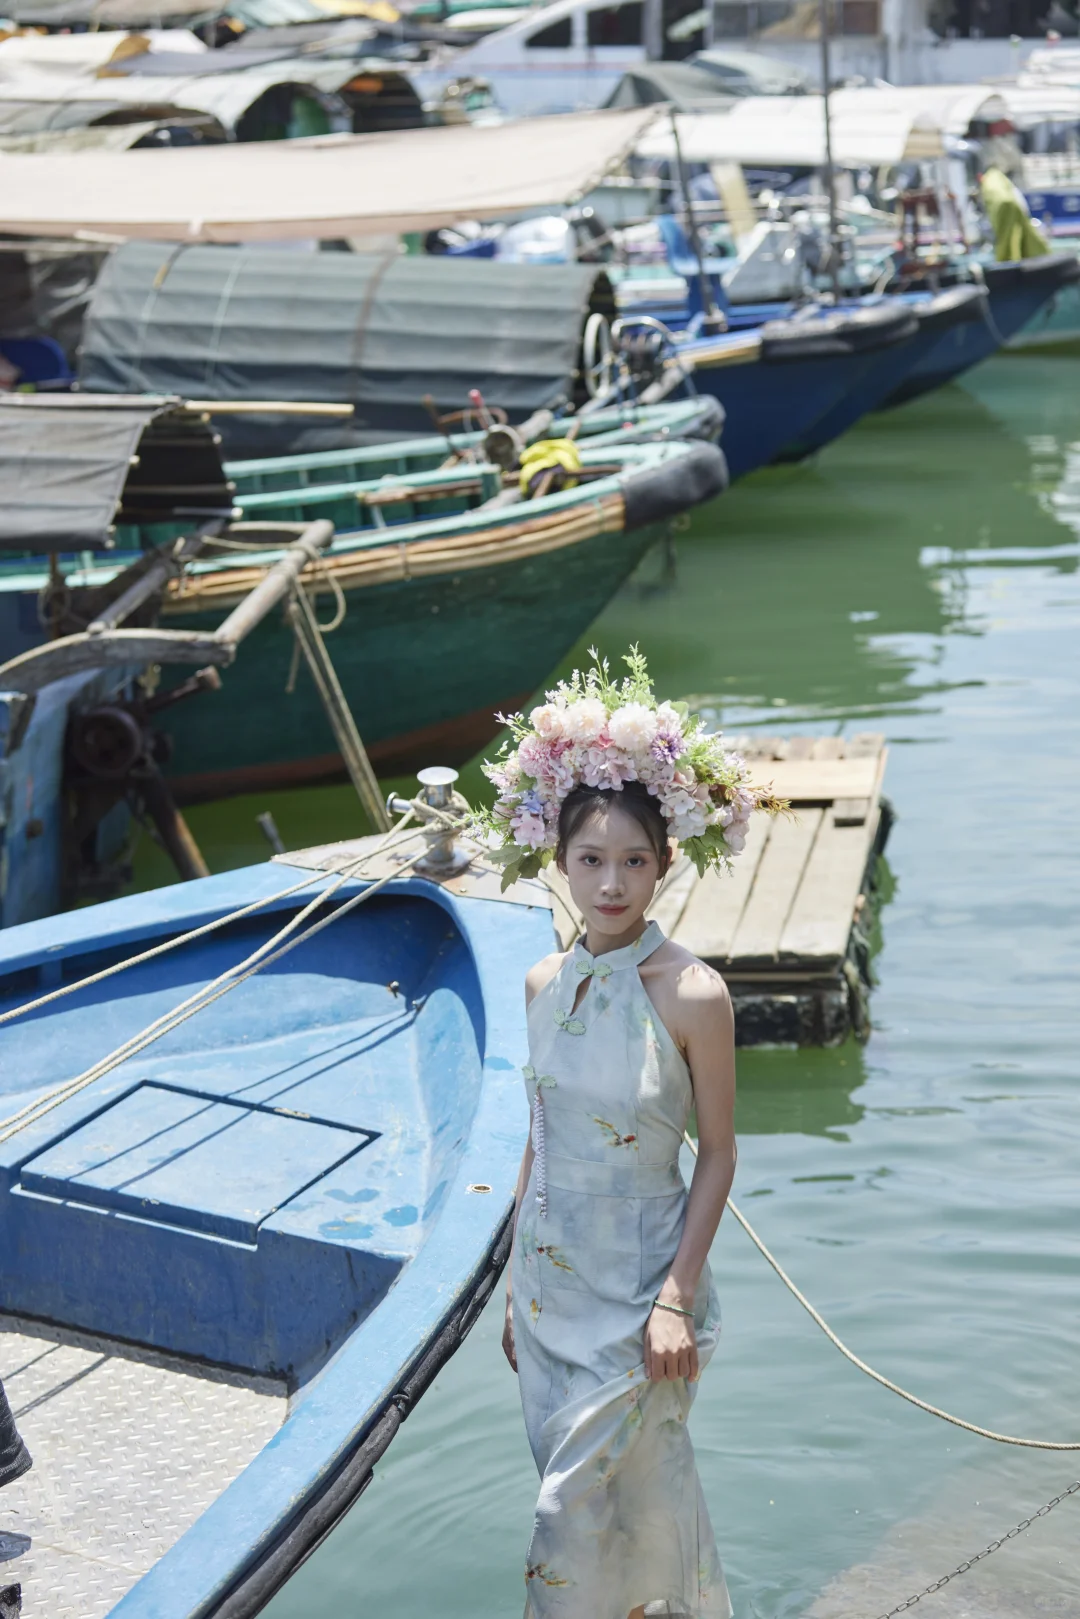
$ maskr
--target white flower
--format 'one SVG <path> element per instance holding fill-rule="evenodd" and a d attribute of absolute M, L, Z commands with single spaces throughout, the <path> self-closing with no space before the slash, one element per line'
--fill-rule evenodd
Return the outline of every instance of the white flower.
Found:
<path fill-rule="evenodd" d="M 530 715 L 530 721 L 534 729 L 545 742 L 559 741 L 565 734 L 566 709 L 560 705 L 549 703 L 533 709 Z"/>
<path fill-rule="evenodd" d="M 607 712 L 603 703 L 597 698 L 585 698 L 568 706 L 565 712 L 565 734 L 574 740 L 587 743 L 594 741 L 602 732 L 607 722 Z"/>
<path fill-rule="evenodd" d="M 645 753 L 650 747 L 657 732 L 657 722 L 655 713 L 643 704 L 629 703 L 617 709 L 608 722 L 609 733 L 615 746 L 631 753 Z"/>
<path fill-rule="evenodd" d="M 724 841 L 730 851 L 733 855 L 741 854 L 745 847 L 747 828 L 744 822 L 734 822 L 724 830 Z"/>

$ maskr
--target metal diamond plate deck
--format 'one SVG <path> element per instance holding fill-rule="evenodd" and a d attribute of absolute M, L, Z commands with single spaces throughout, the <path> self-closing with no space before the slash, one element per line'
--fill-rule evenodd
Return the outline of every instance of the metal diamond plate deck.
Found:
<path fill-rule="evenodd" d="M 24 1619 L 101 1619 L 261 1450 L 286 1418 L 287 1401 L 283 1384 L 212 1369 L 95 1337 L 56 1329 L 0 1314 L 0 1373 L 19 1428 L 34 1459 L 34 1470 L 0 1492 L 0 1583 L 22 1581 Z"/>

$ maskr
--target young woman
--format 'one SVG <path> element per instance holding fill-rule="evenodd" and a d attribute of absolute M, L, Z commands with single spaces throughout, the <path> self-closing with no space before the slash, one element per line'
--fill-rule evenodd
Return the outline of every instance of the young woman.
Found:
<path fill-rule="evenodd" d="M 527 1619 L 644 1619 L 645 1611 L 688 1619 L 729 1619 L 731 1607 L 685 1426 L 695 1384 L 719 1337 L 720 1317 L 707 1260 L 735 1170 L 733 1025 L 729 996 L 720 976 L 667 938 L 645 913 L 672 860 L 671 832 L 704 865 L 719 864 L 741 848 L 752 808 L 775 806 L 748 787 L 746 766 L 692 720 L 653 697 L 642 659 L 630 656 L 631 680 L 609 684 L 605 665 L 549 693 L 549 702 L 515 725 L 517 749 L 487 770 L 500 792 L 489 827 L 501 833 L 513 873 L 536 871 L 553 850 L 586 928 L 571 952 L 547 956 L 529 972 L 526 984 L 530 1061 L 524 1072 L 532 1106 L 532 1128 L 519 1179 L 503 1348 L 518 1374 L 528 1436 L 543 1481 L 526 1565 Z M 698 1156 L 688 1194 L 680 1172 L 679 1153 L 691 1109 L 696 1113 Z"/>

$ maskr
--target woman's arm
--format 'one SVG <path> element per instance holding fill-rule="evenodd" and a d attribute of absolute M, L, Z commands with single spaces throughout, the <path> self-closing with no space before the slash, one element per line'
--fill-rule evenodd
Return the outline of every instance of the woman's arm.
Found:
<path fill-rule="evenodd" d="M 664 1303 L 692 1313 L 695 1293 L 731 1189 L 737 1159 L 734 1131 L 735 1070 L 733 1017 L 728 991 L 720 976 L 697 961 L 680 972 L 678 986 L 678 1030 L 692 1076 L 696 1109 L 698 1150 L 682 1236 L 674 1261 L 657 1297 Z M 696 1379 L 699 1369 L 693 1320 L 670 1309 L 654 1308 L 645 1332 L 645 1371 L 652 1380 L 686 1377 Z"/>
<path fill-rule="evenodd" d="M 565 958 L 560 954 L 554 954 L 543 959 L 530 970 L 526 977 L 525 996 L 526 1010 L 537 993 L 555 975 Z M 530 1126 L 530 1134 L 523 1153 L 516 1189 L 513 1219 L 513 1241 L 516 1241 L 517 1227 L 534 1157 Z M 517 1369 L 513 1330 L 512 1303 L 512 1257 L 506 1268 L 507 1288 L 506 1305 L 502 1345 L 511 1367 Z"/>

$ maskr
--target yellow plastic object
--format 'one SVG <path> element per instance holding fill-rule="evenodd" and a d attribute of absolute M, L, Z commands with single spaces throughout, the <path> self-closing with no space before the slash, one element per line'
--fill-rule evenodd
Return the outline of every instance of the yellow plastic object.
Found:
<path fill-rule="evenodd" d="M 1002 170 L 991 166 L 980 178 L 980 189 L 983 206 L 994 234 L 995 259 L 1000 262 L 1009 262 L 1046 255 L 1051 251 L 1049 244 L 1030 216 L 1025 199 L 1012 181 Z"/>
<path fill-rule="evenodd" d="M 400 20 L 400 12 L 387 0 L 314 0 L 320 9 L 330 14 L 338 16 L 364 16 L 374 21 L 392 24 Z"/>
<path fill-rule="evenodd" d="M 523 451 L 520 460 L 520 489 L 524 499 L 554 490 L 575 487 L 582 464 L 577 446 L 570 438 L 538 440 Z"/>

